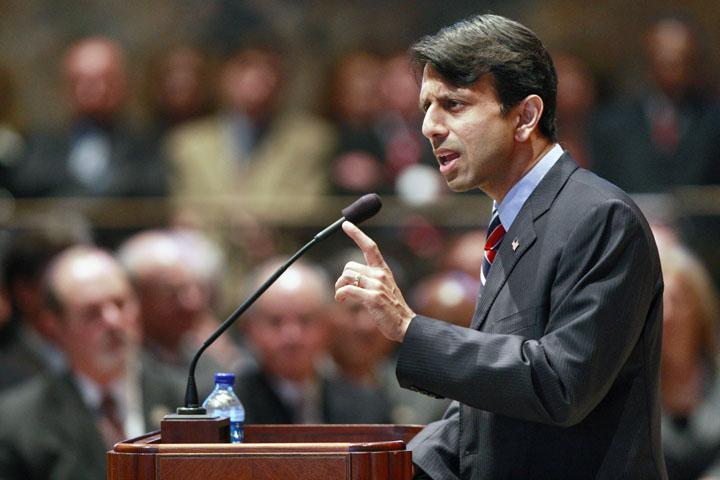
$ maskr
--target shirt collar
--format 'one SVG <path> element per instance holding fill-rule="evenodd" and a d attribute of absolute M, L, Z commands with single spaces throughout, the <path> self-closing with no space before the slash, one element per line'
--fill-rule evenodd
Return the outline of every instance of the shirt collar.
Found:
<path fill-rule="evenodd" d="M 129 437 L 139 436 L 146 431 L 141 380 L 141 372 L 142 366 L 137 355 L 131 355 L 125 374 L 108 385 L 103 387 L 81 373 L 75 372 L 72 375 L 81 397 L 87 408 L 94 412 L 98 412 L 102 401 L 103 392 L 107 391 L 112 396 L 116 403 L 119 418 L 123 419 L 125 434 Z"/>
<path fill-rule="evenodd" d="M 514 185 L 507 194 L 499 205 L 493 202 L 493 208 L 497 208 L 501 222 L 505 230 L 509 230 L 512 224 L 526 201 L 546 174 L 559 159 L 563 155 L 564 151 L 559 144 L 555 144 L 536 164 L 533 168 Z"/>
<path fill-rule="evenodd" d="M 119 379 L 104 387 L 102 387 L 88 377 L 79 373 L 75 373 L 74 377 L 84 403 L 92 410 L 99 410 L 102 400 L 103 392 L 109 393 L 117 403 L 120 409 L 124 407 L 124 403 L 123 388 L 125 384 L 124 379 Z"/>

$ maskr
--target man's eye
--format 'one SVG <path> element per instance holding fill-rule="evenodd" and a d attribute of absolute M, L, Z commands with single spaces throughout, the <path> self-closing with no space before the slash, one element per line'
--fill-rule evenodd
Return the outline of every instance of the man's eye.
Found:
<path fill-rule="evenodd" d="M 463 103 L 457 100 L 448 100 L 446 103 L 446 108 L 449 110 L 456 110 L 462 107 Z"/>

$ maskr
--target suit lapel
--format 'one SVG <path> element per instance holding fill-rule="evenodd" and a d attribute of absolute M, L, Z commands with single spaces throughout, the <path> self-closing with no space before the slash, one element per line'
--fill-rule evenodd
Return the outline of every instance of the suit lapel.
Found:
<path fill-rule="evenodd" d="M 578 167 L 576 163 L 568 153 L 564 153 L 541 181 L 525 203 L 504 238 L 489 273 L 485 286 L 481 289 L 475 314 L 471 323 L 471 328 L 481 330 L 495 299 L 519 260 L 531 247 L 535 242 L 537 236 L 534 222 L 546 212 L 570 176 Z"/>
<path fill-rule="evenodd" d="M 93 413 L 86 407 L 70 374 L 65 374 L 50 378 L 46 395 L 43 401 L 47 406 L 43 410 L 48 415 L 43 415 L 44 422 L 43 433 L 47 438 L 54 438 L 61 445 L 68 445 L 62 451 L 61 456 L 67 456 L 66 461 L 68 465 L 74 465 L 77 472 L 86 471 L 102 472 L 105 468 L 105 451 L 104 442 L 100 433 L 95 425 Z"/>
<path fill-rule="evenodd" d="M 470 328 L 480 329 L 498 293 L 506 281 L 518 261 L 532 245 L 537 240 L 531 216 L 524 214 L 525 207 L 513 223 L 510 229 L 506 234 L 496 256 L 491 268 L 484 288 L 481 290 L 477 308 Z"/>

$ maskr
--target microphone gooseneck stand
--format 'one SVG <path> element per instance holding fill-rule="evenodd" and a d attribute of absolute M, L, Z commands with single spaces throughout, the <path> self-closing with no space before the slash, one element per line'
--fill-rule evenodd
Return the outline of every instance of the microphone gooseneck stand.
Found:
<path fill-rule="evenodd" d="M 344 221 L 349 221 L 353 223 L 359 223 L 375 215 L 380 209 L 382 205 L 380 198 L 377 194 L 367 194 L 359 199 L 349 206 L 342 210 L 343 216 L 331 225 L 316 235 L 279 268 L 241 305 L 233 312 L 203 344 L 194 356 L 190 364 L 185 396 L 185 402 L 184 407 L 177 407 L 177 415 L 206 415 L 206 410 L 200 404 L 195 378 L 195 370 L 199 359 L 203 352 L 239 318 L 285 271 L 308 250 L 318 243 L 331 235 L 340 228 Z"/>

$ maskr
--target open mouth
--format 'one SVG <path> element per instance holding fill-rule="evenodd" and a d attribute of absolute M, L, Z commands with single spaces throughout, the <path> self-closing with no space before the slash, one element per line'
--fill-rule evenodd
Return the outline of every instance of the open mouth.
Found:
<path fill-rule="evenodd" d="M 456 160 L 460 157 L 460 153 L 449 151 L 439 152 L 437 158 L 440 164 L 439 170 L 441 174 L 446 175 L 455 169 Z"/>
<path fill-rule="evenodd" d="M 437 156 L 441 166 L 446 166 L 452 162 L 454 160 L 459 157 L 459 154 L 454 152 L 453 152 Z"/>

